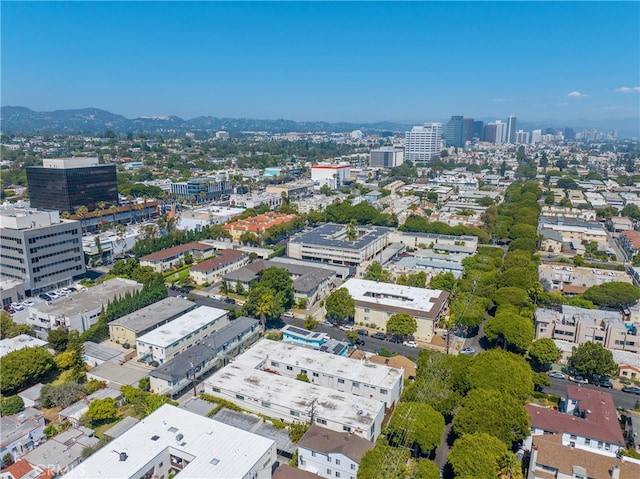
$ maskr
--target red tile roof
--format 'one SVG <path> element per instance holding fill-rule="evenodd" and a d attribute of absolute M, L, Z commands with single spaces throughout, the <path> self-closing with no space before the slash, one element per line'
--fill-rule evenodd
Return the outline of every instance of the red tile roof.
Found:
<path fill-rule="evenodd" d="M 191 267 L 191 271 L 198 271 L 205 272 L 210 271 L 222 265 L 235 262 L 245 256 L 248 256 L 248 253 L 239 250 L 229 249 L 221 250 L 216 257 L 202 262 Z"/>
<path fill-rule="evenodd" d="M 19 479 L 21 478 L 33 470 L 33 466 L 26 460 L 22 459 L 8 467 L 5 468 L 0 471 L 2 474 L 9 473 L 15 479 Z"/>
<path fill-rule="evenodd" d="M 610 443 L 624 445 L 624 439 L 619 425 L 617 413 L 611 395 L 605 392 L 573 386 L 568 386 L 567 398 L 578 400 L 578 406 L 581 411 L 590 411 L 585 418 L 575 416 L 550 409 L 529 404 L 526 407 L 530 417 L 532 427 L 559 434 L 566 433 Z"/>
<path fill-rule="evenodd" d="M 621 235 L 625 237 L 630 245 L 632 249 L 639 249 L 640 247 L 640 233 L 639 231 L 631 230 L 621 231 Z"/>
<path fill-rule="evenodd" d="M 139 259 L 142 261 L 159 261 L 167 259 L 188 251 L 198 250 L 201 251 L 212 250 L 215 248 L 211 245 L 197 242 L 192 242 L 184 245 L 179 245 L 161 250 L 142 257 Z"/>

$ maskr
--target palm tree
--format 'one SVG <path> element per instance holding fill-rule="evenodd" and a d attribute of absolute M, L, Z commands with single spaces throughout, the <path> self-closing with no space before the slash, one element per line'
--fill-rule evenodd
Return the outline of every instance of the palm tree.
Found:
<path fill-rule="evenodd" d="M 498 479 L 522 479 L 523 477 L 521 464 L 516 455 L 510 452 L 505 452 L 498 460 Z"/>
<path fill-rule="evenodd" d="M 84 226 L 83 221 L 86 216 L 88 213 L 88 209 L 86 206 L 82 205 L 76 211 L 76 216 L 80 219 L 82 232 L 84 235 Z"/>
<path fill-rule="evenodd" d="M 116 214 L 117 214 L 119 210 L 117 206 L 118 205 L 112 204 L 109 208 L 110 213 L 113 215 L 113 220 L 114 226 L 116 223 Z"/>
<path fill-rule="evenodd" d="M 358 230 L 356 222 L 353 218 L 347 226 L 346 233 L 347 240 L 351 241 L 355 241 L 357 239 L 358 235 Z"/>
<path fill-rule="evenodd" d="M 274 314 L 276 307 L 275 299 L 272 294 L 268 292 L 263 292 L 260 298 L 256 305 L 255 314 L 259 316 L 260 318 L 263 329 L 263 331 L 266 330 L 266 317 Z"/>

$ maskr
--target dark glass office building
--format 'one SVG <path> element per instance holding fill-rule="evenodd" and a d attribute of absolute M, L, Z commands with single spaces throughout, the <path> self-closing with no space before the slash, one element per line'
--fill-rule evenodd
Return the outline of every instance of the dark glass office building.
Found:
<path fill-rule="evenodd" d="M 90 212 L 96 208 L 98 203 L 103 201 L 107 205 L 118 204 L 118 198 L 116 166 L 112 164 L 98 164 L 97 160 L 89 162 L 90 159 L 73 159 L 44 160 L 43 166 L 27 167 L 27 180 L 31 207 L 39 209 L 65 211 L 73 213 L 81 206 L 86 206 Z"/>

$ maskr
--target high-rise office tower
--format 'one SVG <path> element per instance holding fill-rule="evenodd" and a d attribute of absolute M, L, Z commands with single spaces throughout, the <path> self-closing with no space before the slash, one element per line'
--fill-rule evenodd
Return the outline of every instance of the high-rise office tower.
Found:
<path fill-rule="evenodd" d="M 564 133 L 564 139 L 567 141 L 575 140 L 575 131 L 571 128 L 567 128 L 564 128 L 563 135 Z"/>
<path fill-rule="evenodd" d="M 515 143 L 518 144 L 528 144 L 529 142 L 529 132 L 524 132 L 523 130 L 519 130 L 516 132 L 516 136 Z"/>
<path fill-rule="evenodd" d="M 491 143 L 496 143 L 496 124 L 494 123 L 489 123 L 485 125 L 484 130 L 484 141 Z"/>
<path fill-rule="evenodd" d="M 447 147 L 464 147 L 463 126 L 464 125 L 462 116 L 451 116 L 451 119 L 447 123 L 445 130 L 445 141 Z"/>
<path fill-rule="evenodd" d="M 463 123 L 463 141 L 464 143 L 472 141 L 474 132 L 474 119 L 472 118 L 464 118 Z"/>
<path fill-rule="evenodd" d="M 116 170 L 115 164 L 100 164 L 97 158 L 75 158 L 43 159 L 43 166 L 32 166 L 26 168 L 28 187 L 31 207 L 39 209 L 65 211 L 72 213 L 81 206 L 86 206 L 90 212 L 94 210 L 98 202 L 104 202 L 108 205 L 118 204 L 118 196 Z"/>
<path fill-rule="evenodd" d="M 411 131 L 405 134 L 405 161 L 424 164 L 430 162 L 432 158 L 436 157 L 440 154 L 441 147 L 442 127 L 441 123 L 426 123 L 422 126 L 414 126 Z"/>
<path fill-rule="evenodd" d="M 496 126 L 495 143 L 498 144 L 502 144 L 506 142 L 507 126 L 508 125 L 499 120 L 496 120 L 495 124 Z"/>
<path fill-rule="evenodd" d="M 484 133 L 484 122 L 479 120 L 473 122 L 473 138 L 477 138 L 480 142 L 485 140 Z"/>
<path fill-rule="evenodd" d="M 509 143 L 515 143 L 516 135 L 516 117 L 513 115 L 509 115 L 507 123 L 507 128 L 505 141 Z"/>

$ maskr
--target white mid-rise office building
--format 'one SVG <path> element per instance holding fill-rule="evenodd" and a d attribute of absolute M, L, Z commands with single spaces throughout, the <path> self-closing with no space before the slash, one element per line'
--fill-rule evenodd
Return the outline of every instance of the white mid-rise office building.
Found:
<path fill-rule="evenodd" d="M 426 123 L 421 126 L 414 126 L 411 131 L 405 134 L 405 161 L 410 161 L 414 163 L 427 163 L 439 155 L 442 145 L 442 123 Z"/>

